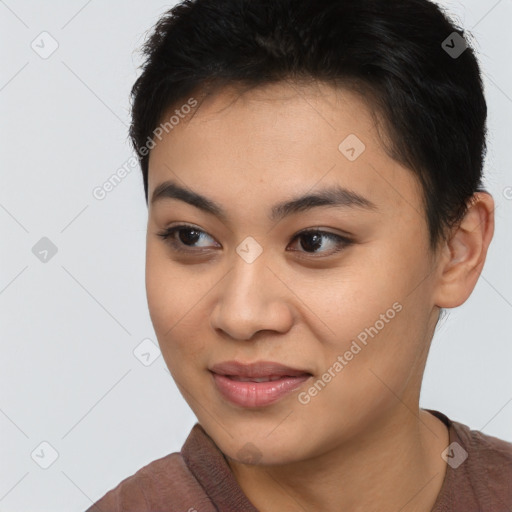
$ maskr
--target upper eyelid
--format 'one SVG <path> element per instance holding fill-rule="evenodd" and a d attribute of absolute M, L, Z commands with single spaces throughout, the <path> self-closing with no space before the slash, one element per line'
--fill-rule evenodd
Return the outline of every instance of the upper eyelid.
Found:
<path fill-rule="evenodd" d="M 317 231 L 322 234 L 337 236 L 344 239 L 348 239 L 352 236 L 348 233 L 335 233 L 319 226 L 312 226 L 314 227 L 304 228 L 298 231 L 292 235 L 292 239 L 303 233 L 308 233 Z M 202 233 L 214 239 L 215 237 L 203 229 L 198 226 L 191 224 L 185 224 L 181 223 L 164 228 L 164 231 L 176 230 L 177 232 L 179 228 L 186 229 L 193 229 Z"/>
<path fill-rule="evenodd" d="M 355 241 L 353 236 L 347 233 L 341 234 L 329 231 L 319 226 L 313 226 L 315 227 L 304 228 L 293 234 L 290 240 L 290 243 L 295 241 L 300 235 L 308 233 L 314 233 L 316 232 L 327 238 L 335 239 L 338 244 L 352 245 Z M 183 223 L 169 226 L 160 233 L 157 234 L 165 238 L 174 237 L 174 235 L 182 229 L 188 229 L 197 231 L 209 237 L 222 247 L 221 243 L 217 241 L 215 237 L 204 230 L 192 224 L 186 224 Z M 175 240 L 171 240 L 172 245 L 181 245 L 187 248 L 187 245 Z M 191 252 L 202 248 L 198 247 L 196 248 L 190 247 L 187 249 L 183 249 Z"/>
<path fill-rule="evenodd" d="M 297 258 L 307 261 L 321 261 L 327 258 L 331 258 L 354 245 L 357 242 L 353 235 L 334 233 L 321 228 L 320 226 L 305 228 L 295 233 L 291 238 L 289 243 L 295 243 L 303 233 L 320 233 L 323 237 L 334 241 L 336 248 L 330 251 L 314 252 L 310 253 L 306 251 L 303 253 L 299 250 L 292 250 L 293 253 L 297 253 Z M 174 235 L 182 229 L 188 229 L 197 231 L 210 237 L 222 248 L 222 246 L 214 237 L 204 230 L 191 224 L 185 224 L 182 223 L 169 226 L 156 235 L 163 238 L 163 242 L 167 244 L 177 253 L 183 253 L 198 256 L 210 253 L 208 247 L 196 247 L 188 246 L 179 241 L 174 239 Z M 285 251 L 289 252 L 288 244 Z"/>

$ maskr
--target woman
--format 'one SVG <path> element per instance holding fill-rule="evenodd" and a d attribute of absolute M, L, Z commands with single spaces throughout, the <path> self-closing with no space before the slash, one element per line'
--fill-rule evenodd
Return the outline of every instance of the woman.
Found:
<path fill-rule="evenodd" d="M 197 0 L 180 3 L 160 20 L 146 45 L 144 71 L 134 86 L 131 137 L 140 158 L 148 207 L 146 286 L 151 318 L 167 367 L 198 420 L 181 451 L 153 462 L 106 494 L 88 511 L 362 511 L 495 511 L 512 509 L 512 444 L 481 433 L 418 405 L 422 378 L 435 327 L 444 309 L 458 307 L 468 299 L 482 270 L 494 227 L 494 201 L 481 185 L 486 131 L 486 106 L 478 63 L 463 34 L 433 2 L 422 0 Z"/>

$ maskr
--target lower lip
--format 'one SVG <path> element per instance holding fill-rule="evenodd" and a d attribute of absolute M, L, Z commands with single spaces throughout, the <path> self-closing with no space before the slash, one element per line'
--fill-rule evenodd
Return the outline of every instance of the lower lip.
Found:
<path fill-rule="evenodd" d="M 212 373 L 216 385 L 221 394 L 227 399 L 238 406 L 247 407 L 261 407 L 269 405 L 279 400 L 285 396 L 296 390 L 306 381 L 312 376 L 307 375 L 296 377 L 284 377 L 278 380 L 263 382 L 251 382 L 234 380 L 223 375 Z"/>

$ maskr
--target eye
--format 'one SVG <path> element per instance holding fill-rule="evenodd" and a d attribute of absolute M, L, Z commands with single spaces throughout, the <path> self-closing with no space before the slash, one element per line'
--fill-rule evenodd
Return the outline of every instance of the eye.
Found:
<path fill-rule="evenodd" d="M 292 249 L 293 252 L 304 252 L 311 255 L 318 254 L 329 256 L 336 253 L 353 244 L 352 240 L 346 237 L 329 232 L 320 230 L 317 228 L 300 232 L 293 237 L 292 242 L 301 241 L 300 245 L 304 251 Z M 190 225 L 179 225 L 168 228 L 157 234 L 160 237 L 174 250 L 178 252 L 196 253 L 201 251 L 196 249 L 205 249 L 211 246 L 205 239 L 213 240 L 216 245 L 220 247 L 207 233 L 200 229 Z M 197 245 L 202 239 L 204 243 L 201 245 Z M 327 250 L 319 252 L 318 250 L 323 248 Z"/>
<path fill-rule="evenodd" d="M 181 252 L 193 252 L 194 246 L 197 242 L 202 239 L 207 238 L 214 239 L 205 232 L 193 226 L 187 225 L 178 225 L 166 229 L 158 234 L 172 249 Z M 207 245 L 195 246 L 199 248 L 203 247 L 204 248 L 209 246 Z M 178 240 L 176 240 L 176 234 L 178 234 Z M 191 249 L 187 249 L 184 247 L 190 247 Z"/>
<path fill-rule="evenodd" d="M 296 240 L 301 240 L 299 245 L 304 249 L 307 254 L 319 254 L 328 256 L 339 252 L 354 243 L 353 241 L 346 237 L 333 233 L 316 229 L 312 230 L 306 230 L 301 232 L 294 236 L 292 243 Z M 322 248 L 326 248 L 326 250 L 319 252 L 316 250 Z"/>

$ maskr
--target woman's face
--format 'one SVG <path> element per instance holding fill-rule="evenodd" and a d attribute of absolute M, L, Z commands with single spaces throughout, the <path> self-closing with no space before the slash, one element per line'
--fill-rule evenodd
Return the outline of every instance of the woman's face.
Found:
<path fill-rule="evenodd" d="M 237 98 L 227 89 L 205 101 L 193 116 L 180 109 L 180 121 L 159 140 L 150 155 L 146 282 L 150 314 L 163 356 L 170 372 L 201 425 L 226 455 L 236 460 L 272 464 L 299 461 L 322 454 L 347 441 L 353 441 L 416 409 L 425 360 L 439 311 L 433 297 L 436 283 L 435 260 L 429 252 L 428 235 L 420 188 L 412 172 L 395 162 L 384 152 L 368 107 L 356 94 L 322 85 L 317 88 L 279 84 L 252 90 Z M 178 186 L 209 200 L 201 206 L 191 195 L 175 194 Z M 323 195 L 323 199 L 309 199 L 282 206 L 301 197 Z M 165 229 L 185 225 L 179 230 L 164 239 Z M 155 188 L 160 188 L 157 200 L 151 202 Z M 236 361 L 241 367 L 221 363 Z M 175 188 L 160 185 L 171 181 Z M 253 368 L 243 366 L 263 362 Z"/>

